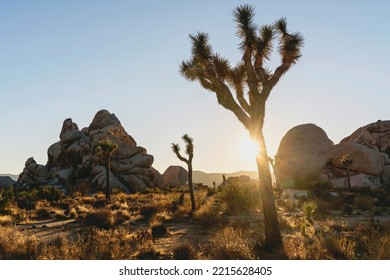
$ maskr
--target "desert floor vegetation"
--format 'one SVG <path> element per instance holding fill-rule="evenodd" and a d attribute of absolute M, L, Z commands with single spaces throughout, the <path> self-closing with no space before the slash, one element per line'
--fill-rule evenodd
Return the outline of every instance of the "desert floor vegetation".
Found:
<path fill-rule="evenodd" d="M 11 199 L 2 205 L 0 217 L 0 259 L 264 259 L 390 259 L 390 224 L 389 189 L 367 190 L 334 190 L 318 186 L 292 202 L 275 194 L 285 253 L 263 251 L 264 234 L 264 224 L 261 218 L 261 197 L 256 184 L 243 184 L 241 185 L 229 185 L 225 189 L 213 190 L 202 188 L 195 189 L 196 210 L 192 212 L 192 206 L 188 188 L 181 187 L 168 190 L 151 189 L 144 193 L 128 194 L 114 191 L 108 204 L 103 193 L 87 195 L 76 193 L 70 196 L 59 195 L 48 187 L 43 191 L 35 189 L 7 196 Z"/>

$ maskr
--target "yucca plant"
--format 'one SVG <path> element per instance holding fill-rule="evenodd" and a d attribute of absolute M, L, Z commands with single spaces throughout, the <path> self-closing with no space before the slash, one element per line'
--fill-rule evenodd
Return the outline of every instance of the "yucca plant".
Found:
<path fill-rule="evenodd" d="M 186 134 L 182 136 L 182 138 L 186 144 L 186 154 L 188 155 L 188 159 L 183 157 L 180 153 L 180 148 L 179 144 L 172 143 L 171 146 L 173 151 L 179 159 L 187 164 L 188 168 L 188 183 L 191 200 L 191 205 L 192 211 L 193 213 L 196 209 L 195 199 L 192 180 L 192 163 L 194 147 L 193 143 L 193 139 Z"/>
<path fill-rule="evenodd" d="M 189 35 L 192 45 L 191 58 L 182 62 L 180 72 L 183 77 L 190 81 L 198 81 L 202 87 L 216 94 L 218 103 L 226 109 L 234 113 L 238 119 L 249 132 L 250 136 L 259 144 L 259 153 L 256 158 L 262 195 L 264 219 L 265 223 L 265 247 L 273 251 L 283 247 L 272 189 L 272 181 L 263 131 L 265 112 L 265 105 L 272 90 L 281 78 L 300 58 L 304 40 L 301 34 L 288 32 L 286 18 L 281 18 L 272 25 L 264 25 L 259 27 L 254 23 L 255 13 L 254 8 L 249 5 L 242 5 L 233 10 L 234 19 L 237 24 L 237 35 L 240 40 L 239 48 L 242 53 L 242 59 L 233 68 L 228 60 L 212 50 L 207 33 L 200 32 L 194 35 Z M 280 65 L 273 71 L 267 68 L 266 64 L 270 57 L 276 44 L 281 60 Z"/>

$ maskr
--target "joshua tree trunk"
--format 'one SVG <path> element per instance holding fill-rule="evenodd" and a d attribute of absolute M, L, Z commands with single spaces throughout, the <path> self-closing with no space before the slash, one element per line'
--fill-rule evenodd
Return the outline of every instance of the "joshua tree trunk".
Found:
<path fill-rule="evenodd" d="M 282 249 L 283 245 L 278 222 L 276 209 L 275 202 L 273 194 L 271 174 L 268 161 L 268 156 L 264 140 L 263 132 L 260 132 L 257 137 L 257 140 L 259 144 L 259 153 L 256 158 L 260 187 L 262 198 L 264 220 L 265 232 L 265 248 L 270 251 L 274 251 Z"/>
<path fill-rule="evenodd" d="M 109 185 L 110 181 L 109 183 L 110 173 L 110 159 L 108 158 L 106 162 L 106 188 L 105 192 L 106 198 L 106 204 L 108 204 L 110 200 L 110 189 Z"/>
<path fill-rule="evenodd" d="M 195 199 L 193 186 L 192 179 L 192 164 L 190 161 L 188 164 L 188 182 L 190 195 L 191 199 L 191 203 L 192 211 L 193 212 L 196 210 Z"/>
<path fill-rule="evenodd" d="M 348 168 L 346 170 L 347 184 L 348 189 L 352 188 L 351 187 L 350 174 Z"/>

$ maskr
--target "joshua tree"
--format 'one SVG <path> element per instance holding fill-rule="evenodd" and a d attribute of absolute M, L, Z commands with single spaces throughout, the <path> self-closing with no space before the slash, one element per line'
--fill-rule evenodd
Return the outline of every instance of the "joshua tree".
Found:
<path fill-rule="evenodd" d="M 176 144 L 172 143 L 171 146 L 173 151 L 179 159 L 187 164 L 188 168 L 188 183 L 191 200 L 192 212 L 194 212 L 196 208 L 195 201 L 193 186 L 192 181 L 192 169 L 193 149 L 193 139 L 186 134 L 182 136 L 182 138 L 186 144 L 186 153 L 189 157 L 188 159 L 184 158 L 180 153 L 180 148 L 179 144 Z"/>
<path fill-rule="evenodd" d="M 218 103 L 228 110 L 232 111 L 248 131 L 250 135 L 259 145 L 259 153 L 256 158 L 262 195 L 263 210 L 265 225 L 265 248 L 272 250 L 283 248 L 272 189 L 272 181 L 263 131 L 266 102 L 272 90 L 284 74 L 299 60 L 304 40 L 300 33 L 289 33 L 287 29 L 287 22 L 285 18 L 278 19 L 273 25 L 265 25 L 259 28 L 254 22 L 255 13 L 253 7 L 249 5 L 243 5 L 236 8 L 233 13 L 237 26 L 237 35 L 241 41 L 239 47 L 243 55 L 241 60 L 236 66 L 231 67 L 229 61 L 217 53 L 214 53 L 210 44 L 208 34 L 200 32 L 194 35 L 189 35 L 192 45 L 192 55 L 190 59 L 182 62 L 180 72 L 183 77 L 191 81 L 198 81 L 202 87 L 216 94 Z M 276 39 L 278 52 L 281 58 L 281 64 L 273 71 L 269 70 L 265 65 L 271 56 Z"/>
<path fill-rule="evenodd" d="M 347 180 L 347 187 L 350 188 L 351 188 L 350 175 L 349 171 L 350 165 L 351 167 L 353 163 L 353 159 L 347 154 L 340 159 L 341 165 L 342 163 L 346 170 Z"/>
<path fill-rule="evenodd" d="M 110 200 L 110 172 L 111 158 L 112 156 L 118 148 L 120 146 L 116 143 L 112 143 L 109 139 L 105 139 L 105 140 L 100 141 L 96 147 L 95 148 L 95 154 L 99 156 L 102 160 L 106 169 L 106 188 L 105 192 L 106 198 L 106 203 L 108 204 Z"/>

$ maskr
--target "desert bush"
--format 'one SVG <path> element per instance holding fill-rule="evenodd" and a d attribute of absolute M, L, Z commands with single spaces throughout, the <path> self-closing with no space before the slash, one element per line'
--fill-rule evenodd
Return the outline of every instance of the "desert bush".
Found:
<path fill-rule="evenodd" d="M 254 259 L 255 257 L 253 250 L 255 243 L 253 239 L 248 233 L 243 231 L 243 230 L 232 227 L 226 227 L 221 230 L 217 232 L 216 236 L 210 240 L 210 251 L 206 253 L 211 259 L 224 260 L 245 260 Z"/>
<path fill-rule="evenodd" d="M 168 232 L 166 225 L 162 224 L 157 224 L 152 226 L 151 229 L 152 237 L 154 238 L 163 236 L 169 233 Z"/>
<path fill-rule="evenodd" d="M 195 249 L 191 243 L 187 242 L 183 242 L 178 245 L 173 249 L 172 256 L 174 260 L 192 260 L 196 259 L 196 254 Z"/>
<path fill-rule="evenodd" d="M 22 209 L 31 210 L 35 208 L 36 201 L 38 200 L 37 193 L 36 189 L 34 189 L 30 191 L 25 191 L 19 192 L 16 199 L 17 205 L 18 207 Z"/>
<path fill-rule="evenodd" d="M 0 189 L 0 214 L 7 214 L 10 212 L 10 208 L 14 202 L 15 200 L 14 188 L 11 186 L 12 187 Z"/>
<path fill-rule="evenodd" d="M 250 184 L 244 184 L 240 186 L 236 185 L 230 185 L 225 187 L 221 194 L 222 199 L 226 202 L 227 206 L 227 211 L 230 213 L 235 213 L 250 212 L 260 208 L 261 206 L 261 197 L 259 189 L 257 186 Z"/>
<path fill-rule="evenodd" d="M 156 205 L 144 205 L 146 206 L 142 206 L 140 210 L 140 214 L 147 220 L 149 220 L 155 215 L 158 213 L 159 209 Z"/>
<path fill-rule="evenodd" d="M 14 217 L 10 215 L 3 215 L 5 216 L 0 215 L 0 227 L 9 227 L 13 225 L 14 223 Z"/>
<path fill-rule="evenodd" d="M 28 237 L 24 236 L 12 227 L 0 227 L 0 259 L 5 260 L 21 260 L 36 259 L 39 252 L 39 244 L 38 240 L 34 237 Z"/>
<path fill-rule="evenodd" d="M 131 217 L 131 216 L 127 211 L 121 210 L 119 210 L 114 213 L 114 224 L 116 225 L 120 225 L 124 223 L 130 219 Z"/>
<path fill-rule="evenodd" d="M 37 198 L 40 200 L 46 200 L 50 202 L 57 202 L 64 197 L 64 193 L 59 189 L 55 187 L 51 186 L 44 186 L 37 188 Z"/>
<path fill-rule="evenodd" d="M 102 229 L 108 229 L 114 225 L 114 217 L 111 211 L 107 209 L 99 209 L 94 211 L 93 211 L 86 214 L 85 218 L 83 219 L 83 223 L 88 226 L 91 226 L 96 227 Z"/>
<path fill-rule="evenodd" d="M 101 198 L 97 199 L 92 203 L 93 208 L 98 209 L 107 207 L 106 206 L 106 200 L 104 199 L 99 199 Z"/>
<path fill-rule="evenodd" d="M 194 217 L 197 221 L 206 226 L 219 224 L 222 220 L 223 214 L 225 210 L 225 206 L 220 203 L 215 201 L 215 199 L 209 199 L 207 202 L 197 209 L 194 213 Z"/>
<path fill-rule="evenodd" d="M 353 213 L 354 207 L 353 205 L 349 204 L 345 203 L 347 204 L 344 204 L 342 208 L 342 212 L 345 214 L 350 215 Z"/>
<path fill-rule="evenodd" d="M 375 205 L 375 199 L 371 197 L 363 195 L 356 195 L 354 199 L 354 205 L 357 209 L 366 210 L 371 210 Z"/>

